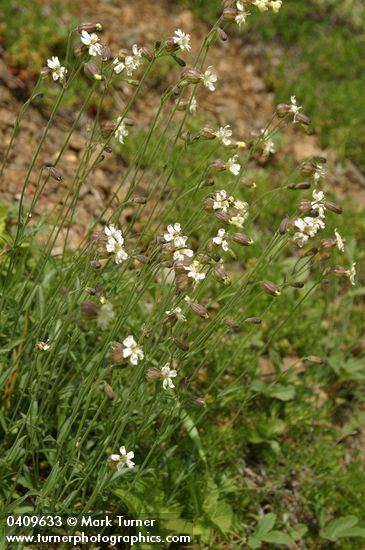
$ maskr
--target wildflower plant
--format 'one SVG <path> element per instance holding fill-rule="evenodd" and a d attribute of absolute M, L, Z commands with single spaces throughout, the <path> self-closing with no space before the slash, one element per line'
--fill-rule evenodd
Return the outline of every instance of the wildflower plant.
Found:
<path fill-rule="evenodd" d="M 75 63 L 52 56 L 32 96 L 52 85 L 59 86 L 58 96 L 23 183 L 17 217 L 6 238 L 2 274 L 1 311 L 9 326 L 8 338 L 17 338 L 9 348 L 3 378 L 6 412 L 3 428 L 2 457 L 6 461 L 8 482 L 18 496 L 15 502 L 8 496 L 3 502 L 8 514 L 15 513 L 19 502 L 26 502 L 35 515 L 69 510 L 80 514 L 98 509 L 100 495 L 111 494 L 121 482 L 127 507 L 129 495 L 146 476 L 168 472 L 168 454 L 179 453 L 177 431 L 183 430 L 197 453 L 195 469 L 202 468 L 211 487 L 212 483 L 198 433 L 209 416 L 209 400 L 226 395 L 225 378 L 231 367 L 231 357 L 218 355 L 219 346 L 245 327 L 235 340 L 237 358 L 255 336 L 265 314 L 303 277 L 308 298 L 326 278 L 344 277 L 355 283 L 355 263 L 350 268 L 339 232 L 335 229 L 334 246 L 324 243 L 327 217 L 341 213 L 341 207 L 330 201 L 320 187 L 320 180 L 325 178 L 321 162 L 315 159 L 297 169 L 306 172 L 314 191 L 288 213 L 284 224 L 276 213 L 280 195 L 292 192 L 292 182 L 269 190 L 249 189 L 242 179 L 253 156 L 273 154 L 272 138 L 286 123 L 305 128 L 309 124 L 293 96 L 289 105 L 281 105 L 258 137 L 238 136 L 228 124 L 210 132 L 215 139 L 204 139 L 199 122 L 193 121 L 199 93 L 199 116 L 204 119 L 204 95 L 219 86 L 219 77 L 206 58 L 219 37 L 220 25 L 244 24 L 249 9 L 279 11 L 281 1 L 228 2 L 221 17 L 207 35 L 198 53 L 193 52 L 194 39 L 178 28 L 171 39 L 162 40 L 151 47 L 135 45 L 129 50 L 106 53 L 99 24 L 86 24 L 70 34 L 68 52 L 75 48 Z M 43 144 L 52 130 L 56 113 L 62 113 L 63 102 L 79 78 L 92 78 L 91 87 L 54 163 L 53 173 L 63 166 L 69 140 L 93 96 L 99 103 L 78 166 L 70 178 L 60 209 L 48 219 L 37 220 L 33 215 L 42 189 L 49 185 L 51 174 L 42 169 L 33 196 L 28 182 L 37 171 Z M 68 228 L 76 213 L 82 185 L 105 159 L 106 151 L 117 153 L 139 139 L 139 145 L 119 181 L 75 251 L 68 250 Z M 153 68 L 176 56 L 176 48 L 181 56 L 190 51 L 195 55 L 193 66 L 176 71 L 174 84 L 168 84 L 153 119 L 141 139 L 127 126 Z M 115 94 L 121 82 L 132 90 L 121 111 L 108 113 L 109 120 L 102 120 L 107 96 Z M 287 312 L 281 312 L 283 320 L 257 347 L 256 359 L 303 301 L 301 295 Z M 276 226 L 261 229 L 258 220 L 269 193 Z M 278 276 L 273 266 L 285 254 L 294 259 L 292 268 Z M 46 225 L 47 241 L 33 245 L 37 251 L 32 258 L 29 242 Z M 191 465 L 181 452 L 179 460 L 184 472 L 170 493 L 177 492 Z M 55 242 L 65 228 L 62 254 L 53 255 Z M 229 373 L 239 394 L 244 372 Z M 212 370 L 207 380 L 202 375 L 206 361 L 212 361 Z M 323 265 L 329 248 L 335 263 Z M 200 160 L 190 169 L 189 157 L 195 153 Z M 249 394 L 236 410 L 237 416 L 253 394 Z M 178 173 L 185 163 L 190 173 L 182 178 Z M 147 166 L 160 167 L 149 174 Z M 5 153 L 4 170 L 11 149 Z M 123 442 L 118 455 L 113 451 Z M 139 185 L 144 181 L 142 199 Z"/>

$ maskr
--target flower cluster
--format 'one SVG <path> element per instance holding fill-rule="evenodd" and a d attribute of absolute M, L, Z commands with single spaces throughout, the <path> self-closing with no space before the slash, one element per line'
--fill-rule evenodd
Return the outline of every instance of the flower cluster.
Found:
<path fill-rule="evenodd" d="M 116 122 L 116 128 L 114 133 L 114 137 L 118 140 L 120 144 L 124 144 L 124 138 L 129 135 L 128 134 L 128 130 L 126 129 L 126 125 L 124 121 L 123 122 L 122 117 L 118 117 L 117 121 Z"/>
<path fill-rule="evenodd" d="M 94 56 L 101 55 L 102 51 L 102 45 L 100 44 L 98 34 L 94 33 L 89 34 L 86 30 L 82 30 L 81 33 L 81 41 L 88 49 L 88 51 L 89 55 Z"/>
<path fill-rule="evenodd" d="M 261 11 L 267 11 L 270 7 L 274 13 L 278 13 L 282 5 L 282 0 L 253 0 L 251 3 Z"/>
<path fill-rule="evenodd" d="M 188 52 L 191 48 L 190 41 L 191 38 L 189 34 L 184 33 L 181 29 L 177 29 L 174 34 L 173 41 L 182 51 L 187 50 Z"/>
<path fill-rule="evenodd" d="M 114 72 L 117 74 L 121 74 L 124 70 L 129 77 L 139 68 L 142 63 L 142 50 L 135 43 L 132 48 L 132 55 L 128 55 L 124 56 L 121 54 L 113 60 L 114 68 Z"/>
<path fill-rule="evenodd" d="M 134 453 L 133 451 L 127 452 L 124 446 L 123 446 L 119 449 L 120 454 L 114 454 L 110 455 L 109 460 L 111 462 L 117 463 L 117 467 L 118 471 L 121 471 L 126 465 L 129 469 L 134 468 L 135 464 L 132 460 L 134 457 Z"/>
<path fill-rule="evenodd" d="M 178 222 L 173 225 L 169 225 L 167 228 L 167 231 L 164 235 L 164 239 L 167 243 L 171 242 L 176 249 L 173 254 L 173 259 L 176 261 L 184 261 L 185 257 L 192 258 L 194 253 L 191 249 L 185 247 L 187 237 L 182 234 L 181 226 Z"/>
<path fill-rule="evenodd" d="M 309 239 L 314 237 L 320 229 L 324 229 L 325 225 L 325 203 L 324 205 L 325 196 L 322 191 L 313 190 L 313 200 L 309 203 L 309 207 L 315 216 L 306 216 L 303 218 L 299 218 L 294 221 L 295 228 L 299 230 L 293 234 L 293 240 L 299 247 L 303 247 Z"/>
<path fill-rule="evenodd" d="M 57 56 L 52 56 L 52 58 L 47 60 L 47 65 L 48 67 L 51 71 L 52 77 L 54 81 L 60 80 L 60 82 L 63 82 L 67 73 L 67 69 L 63 66 L 61 66 L 59 59 Z"/>

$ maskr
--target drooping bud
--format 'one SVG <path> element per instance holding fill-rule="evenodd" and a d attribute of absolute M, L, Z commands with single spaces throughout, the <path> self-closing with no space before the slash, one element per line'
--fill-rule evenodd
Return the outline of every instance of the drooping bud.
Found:
<path fill-rule="evenodd" d="M 266 293 L 275 297 L 279 296 L 281 293 L 281 292 L 278 286 L 274 283 L 270 281 L 266 280 L 265 280 L 261 282 L 261 286 Z"/>
<path fill-rule="evenodd" d="M 302 124 L 306 125 L 304 126 L 309 126 L 311 122 L 311 118 L 303 113 L 297 113 L 296 116 L 296 121 L 301 123 Z"/>
<path fill-rule="evenodd" d="M 298 209 L 303 212 L 304 211 L 311 210 L 312 206 L 310 201 L 306 199 L 304 199 L 300 201 Z"/>
<path fill-rule="evenodd" d="M 250 246 L 254 242 L 251 238 L 244 234 L 240 233 L 235 233 L 231 235 L 233 241 L 244 246 Z"/>
<path fill-rule="evenodd" d="M 305 162 L 301 165 L 300 170 L 300 172 L 302 176 L 306 177 L 307 176 L 313 175 L 316 171 L 316 169 L 317 169 L 315 164 L 310 162 Z"/>
<path fill-rule="evenodd" d="M 330 201 L 325 201 L 324 204 L 327 209 L 337 214 L 342 214 L 343 212 L 343 211 L 342 207 Z"/>
<path fill-rule="evenodd" d="M 239 331 L 241 327 L 239 322 L 233 319 L 229 319 L 231 318 L 227 319 L 224 319 L 224 324 L 234 331 Z"/>
<path fill-rule="evenodd" d="M 216 133 L 212 128 L 208 127 L 204 127 L 200 132 L 199 134 L 202 139 L 211 140 L 215 139 L 216 137 Z"/>
<path fill-rule="evenodd" d="M 261 324 L 262 323 L 262 319 L 258 317 L 249 317 L 244 320 L 245 323 L 257 324 Z"/>
<path fill-rule="evenodd" d="M 121 343 L 114 341 L 112 342 L 111 343 L 111 348 L 112 352 L 111 353 L 112 359 L 114 364 L 119 365 L 123 365 L 126 361 L 126 360 L 123 355 L 124 346 Z"/>
<path fill-rule="evenodd" d="M 84 65 L 84 71 L 86 75 L 98 81 L 104 80 L 104 76 L 100 74 L 100 72 L 98 68 L 94 63 L 89 62 Z"/>
<path fill-rule="evenodd" d="M 304 358 L 307 362 L 308 361 L 312 363 L 319 364 L 323 364 L 324 362 L 324 361 L 323 357 L 319 356 L 311 355 Z"/>
<path fill-rule="evenodd" d="M 98 305 L 93 302 L 88 300 L 89 301 L 86 301 L 80 305 L 80 310 L 84 317 L 85 317 L 89 319 L 96 319 L 98 316 L 100 308 Z"/>
<path fill-rule="evenodd" d="M 219 39 L 223 42 L 226 42 L 228 40 L 228 36 L 226 32 L 223 29 L 219 28 L 218 27 L 218 31 L 217 31 Z"/>
<path fill-rule="evenodd" d="M 213 269 L 213 275 L 218 282 L 223 282 L 223 284 L 227 286 L 231 285 L 231 279 L 222 267 L 218 267 Z"/>
<path fill-rule="evenodd" d="M 103 46 L 101 50 L 101 58 L 103 62 L 105 62 L 109 60 L 111 58 L 112 54 L 110 48 L 107 46 Z"/>
<path fill-rule="evenodd" d="M 59 169 L 53 166 L 47 166 L 47 168 L 51 177 L 57 181 L 59 182 L 63 180 L 63 172 Z"/>
<path fill-rule="evenodd" d="M 143 255 L 137 255 L 136 258 L 139 262 L 145 265 L 149 265 L 147 264 L 151 263 L 151 259 L 147 256 Z"/>
<path fill-rule="evenodd" d="M 304 288 L 305 284 L 304 282 L 300 281 L 295 281 L 297 282 L 293 282 L 289 284 L 291 287 L 296 288 L 300 288 L 298 289 Z"/>
<path fill-rule="evenodd" d="M 190 346 L 188 342 L 178 338 L 174 338 L 173 341 L 177 347 L 183 351 L 188 351 Z"/>
<path fill-rule="evenodd" d="M 110 401 L 113 401 L 115 399 L 115 395 L 113 390 L 111 386 L 107 383 L 105 381 L 103 389 L 106 396 Z"/>
<path fill-rule="evenodd" d="M 322 239 L 321 242 L 321 246 L 324 248 L 332 248 L 336 246 L 337 242 L 335 239 Z"/>
<path fill-rule="evenodd" d="M 165 41 L 165 47 L 167 51 L 171 52 L 179 50 L 179 46 L 174 40 L 172 36 Z"/>
<path fill-rule="evenodd" d="M 210 317 L 208 310 L 203 306 L 195 302 L 191 302 L 192 301 L 187 301 L 189 308 L 197 315 L 202 318 L 207 319 Z"/>
<path fill-rule="evenodd" d="M 206 401 L 203 397 L 199 397 L 199 396 L 193 399 L 194 404 L 201 407 L 206 405 Z"/>
<path fill-rule="evenodd" d="M 149 61 L 151 62 L 154 58 L 154 56 L 153 52 L 150 48 L 146 47 L 142 47 L 140 50 L 141 55 Z"/>
<path fill-rule="evenodd" d="M 215 216 L 221 223 L 230 224 L 231 219 L 229 215 L 225 212 L 215 212 Z"/>
<path fill-rule="evenodd" d="M 200 187 L 207 187 L 215 185 L 215 182 L 213 178 L 209 178 L 200 183 Z"/>
<path fill-rule="evenodd" d="M 211 169 L 218 171 L 225 171 L 226 169 L 226 163 L 224 160 L 220 159 L 215 159 L 217 160 L 212 161 L 211 166 L 210 164 Z"/>
<path fill-rule="evenodd" d="M 288 227 L 289 221 L 289 220 L 286 216 L 281 222 L 279 228 L 279 233 L 280 235 L 284 235 L 286 232 Z"/>
<path fill-rule="evenodd" d="M 81 23 L 77 28 L 78 31 L 81 35 L 82 31 L 86 31 L 89 33 L 98 31 L 98 32 L 102 31 L 102 26 L 100 23 L 96 23 L 84 22 L 86 23 Z"/>
<path fill-rule="evenodd" d="M 288 185 L 288 189 L 293 190 L 299 190 L 308 189 L 311 187 L 311 183 L 309 182 L 299 182 L 301 183 L 297 183 Z"/>

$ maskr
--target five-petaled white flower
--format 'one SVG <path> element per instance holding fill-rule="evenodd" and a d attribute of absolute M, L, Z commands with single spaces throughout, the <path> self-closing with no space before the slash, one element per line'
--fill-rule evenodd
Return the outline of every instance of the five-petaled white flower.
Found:
<path fill-rule="evenodd" d="M 270 6 L 274 13 L 278 13 L 282 5 L 282 0 L 271 0 L 270 5 Z"/>
<path fill-rule="evenodd" d="M 101 55 L 102 51 L 102 46 L 99 42 L 99 38 L 97 34 L 95 33 L 90 34 L 86 31 L 84 29 L 81 33 L 81 40 L 84 45 L 88 46 L 88 53 L 92 56 L 94 56 Z"/>
<path fill-rule="evenodd" d="M 324 203 L 325 199 L 325 195 L 323 191 L 317 191 L 315 188 L 313 191 L 313 201 L 311 201 L 311 206 L 312 210 L 317 211 L 318 211 L 319 217 L 324 218 L 326 208 Z"/>
<path fill-rule="evenodd" d="M 123 358 L 129 358 L 131 364 L 137 365 L 139 360 L 144 360 L 144 354 L 142 350 L 138 345 L 134 339 L 130 334 L 123 342 L 124 349 L 123 350 Z"/>
<path fill-rule="evenodd" d="M 291 102 L 290 111 L 293 115 L 293 122 L 296 123 L 297 121 L 297 117 L 302 107 L 297 105 L 296 97 L 294 94 L 290 99 Z"/>
<path fill-rule="evenodd" d="M 129 133 L 126 127 L 126 125 L 121 119 L 121 117 L 118 117 L 117 122 L 117 127 L 114 133 L 114 137 L 122 144 L 124 144 L 124 138 L 129 135 L 127 134 Z"/>
<path fill-rule="evenodd" d="M 338 248 L 341 252 L 344 252 L 345 247 L 344 245 L 344 241 L 341 236 L 338 232 L 336 228 L 334 231 L 336 240 L 336 244 Z"/>
<path fill-rule="evenodd" d="M 229 246 L 227 240 L 224 239 L 225 234 L 226 232 L 224 228 L 220 229 L 219 228 L 217 236 L 213 238 L 213 242 L 219 246 L 221 246 L 224 251 L 228 251 L 229 250 Z"/>
<path fill-rule="evenodd" d="M 54 81 L 59 80 L 62 82 L 66 76 L 67 70 L 65 67 L 61 66 L 59 59 L 57 56 L 52 56 L 52 58 L 47 60 L 47 64 L 49 68 L 50 68 L 52 73 L 52 77 Z"/>
<path fill-rule="evenodd" d="M 246 220 L 247 216 L 247 215 L 244 216 L 240 213 L 235 216 L 231 217 L 229 221 L 230 224 L 235 226 L 238 228 L 243 228 L 245 220 Z"/>
<path fill-rule="evenodd" d="M 212 71 L 213 67 L 209 66 L 201 78 L 204 85 L 206 87 L 211 91 L 215 91 L 215 83 L 217 80 L 217 75 Z"/>
<path fill-rule="evenodd" d="M 248 213 L 249 206 L 247 202 L 236 199 L 233 203 L 234 208 L 239 211 L 240 215 L 241 214 L 246 220 L 249 214 Z"/>
<path fill-rule="evenodd" d="M 168 225 L 167 230 L 163 237 L 166 242 L 171 242 L 173 241 L 175 247 L 178 248 L 183 248 L 185 245 L 187 238 L 181 234 L 181 227 L 180 223 L 176 223 L 173 225 Z"/>
<path fill-rule="evenodd" d="M 113 462 L 117 462 L 117 468 L 120 472 L 126 465 L 129 468 L 134 468 L 135 464 L 132 460 L 134 457 L 134 453 L 133 451 L 127 452 L 124 446 L 123 445 L 120 449 L 120 454 L 114 454 L 110 455 L 109 460 Z"/>
<path fill-rule="evenodd" d="M 97 320 L 97 324 L 102 330 L 106 330 L 107 329 L 110 322 L 115 316 L 115 314 L 113 310 L 113 305 L 109 302 L 105 302 L 101 307 L 98 313 Z"/>
<path fill-rule="evenodd" d="M 228 146 L 232 143 L 231 142 L 232 131 L 229 125 L 224 126 L 226 127 L 222 127 L 217 131 L 215 133 L 216 137 L 221 140 L 224 145 Z"/>
<path fill-rule="evenodd" d="M 189 51 L 191 49 L 190 42 L 190 35 L 185 33 L 180 29 L 176 29 L 174 34 L 175 34 L 173 38 L 173 42 L 178 45 L 180 49 L 184 51 L 185 50 Z"/>
<path fill-rule="evenodd" d="M 183 248 L 176 250 L 173 255 L 173 259 L 176 261 L 183 261 L 185 258 L 186 257 L 192 258 L 194 254 L 193 250 L 186 248 Z"/>
<path fill-rule="evenodd" d="M 310 237 L 314 237 L 320 229 L 322 229 L 325 227 L 324 218 L 320 217 L 316 218 L 310 217 L 299 218 L 295 220 L 294 224 L 297 229 L 300 229 L 293 235 L 293 240 L 301 247 L 307 242 Z"/>
<path fill-rule="evenodd" d="M 240 173 L 241 168 L 240 164 L 237 163 L 238 155 L 235 155 L 229 159 L 226 164 L 226 166 L 231 173 L 236 176 Z"/>
<path fill-rule="evenodd" d="M 313 175 L 314 181 L 317 184 L 322 177 L 324 177 L 325 173 L 325 170 L 324 170 L 322 165 L 318 164 L 317 164 L 315 168 L 315 171 Z"/>
<path fill-rule="evenodd" d="M 177 371 L 173 369 L 170 369 L 170 363 L 166 363 L 161 369 L 161 377 L 163 380 L 163 387 L 166 391 L 167 388 L 174 388 L 175 386 L 172 381 L 172 377 L 173 378 L 177 376 Z"/>
<path fill-rule="evenodd" d="M 121 230 L 117 230 L 113 224 L 109 224 L 111 225 L 105 227 L 104 231 L 107 237 L 106 249 L 108 253 L 115 253 L 115 263 L 119 264 L 128 258 L 128 254 L 123 247 L 124 241 Z"/>
<path fill-rule="evenodd" d="M 239 13 L 235 16 L 235 21 L 240 28 L 243 24 L 245 24 L 247 16 L 251 15 L 245 9 L 244 5 L 239 1 L 236 2 L 236 7 Z"/>
<path fill-rule="evenodd" d="M 188 266 L 184 266 L 184 268 L 188 273 L 188 277 L 193 278 L 195 282 L 205 279 L 205 273 L 201 271 L 201 267 L 202 267 L 199 261 L 195 260 Z"/>
<path fill-rule="evenodd" d="M 182 322 L 186 322 L 186 318 L 184 314 L 183 315 L 182 310 L 180 307 L 176 307 L 175 309 L 169 310 L 164 313 L 170 317 L 175 316 L 178 320 Z"/>

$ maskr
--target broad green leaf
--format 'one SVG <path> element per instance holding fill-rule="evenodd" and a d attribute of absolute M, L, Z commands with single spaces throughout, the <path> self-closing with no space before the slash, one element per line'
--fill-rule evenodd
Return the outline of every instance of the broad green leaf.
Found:
<path fill-rule="evenodd" d="M 272 531 L 260 539 L 262 540 L 262 541 L 270 543 L 289 545 L 293 542 L 293 539 L 288 535 L 287 534 L 280 531 Z"/>
<path fill-rule="evenodd" d="M 332 521 L 322 529 L 321 528 L 320 535 L 321 537 L 334 542 L 341 538 L 356 537 L 360 537 L 365 538 L 365 529 L 357 526 L 358 520 L 357 516 L 349 515 L 343 517 L 337 518 Z"/>
<path fill-rule="evenodd" d="M 270 531 L 272 530 L 275 524 L 277 518 L 276 514 L 272 513 L 268 513 L 261 519 L 256 527 L 254 534 L 254 536 L 260 539 Z"/>

